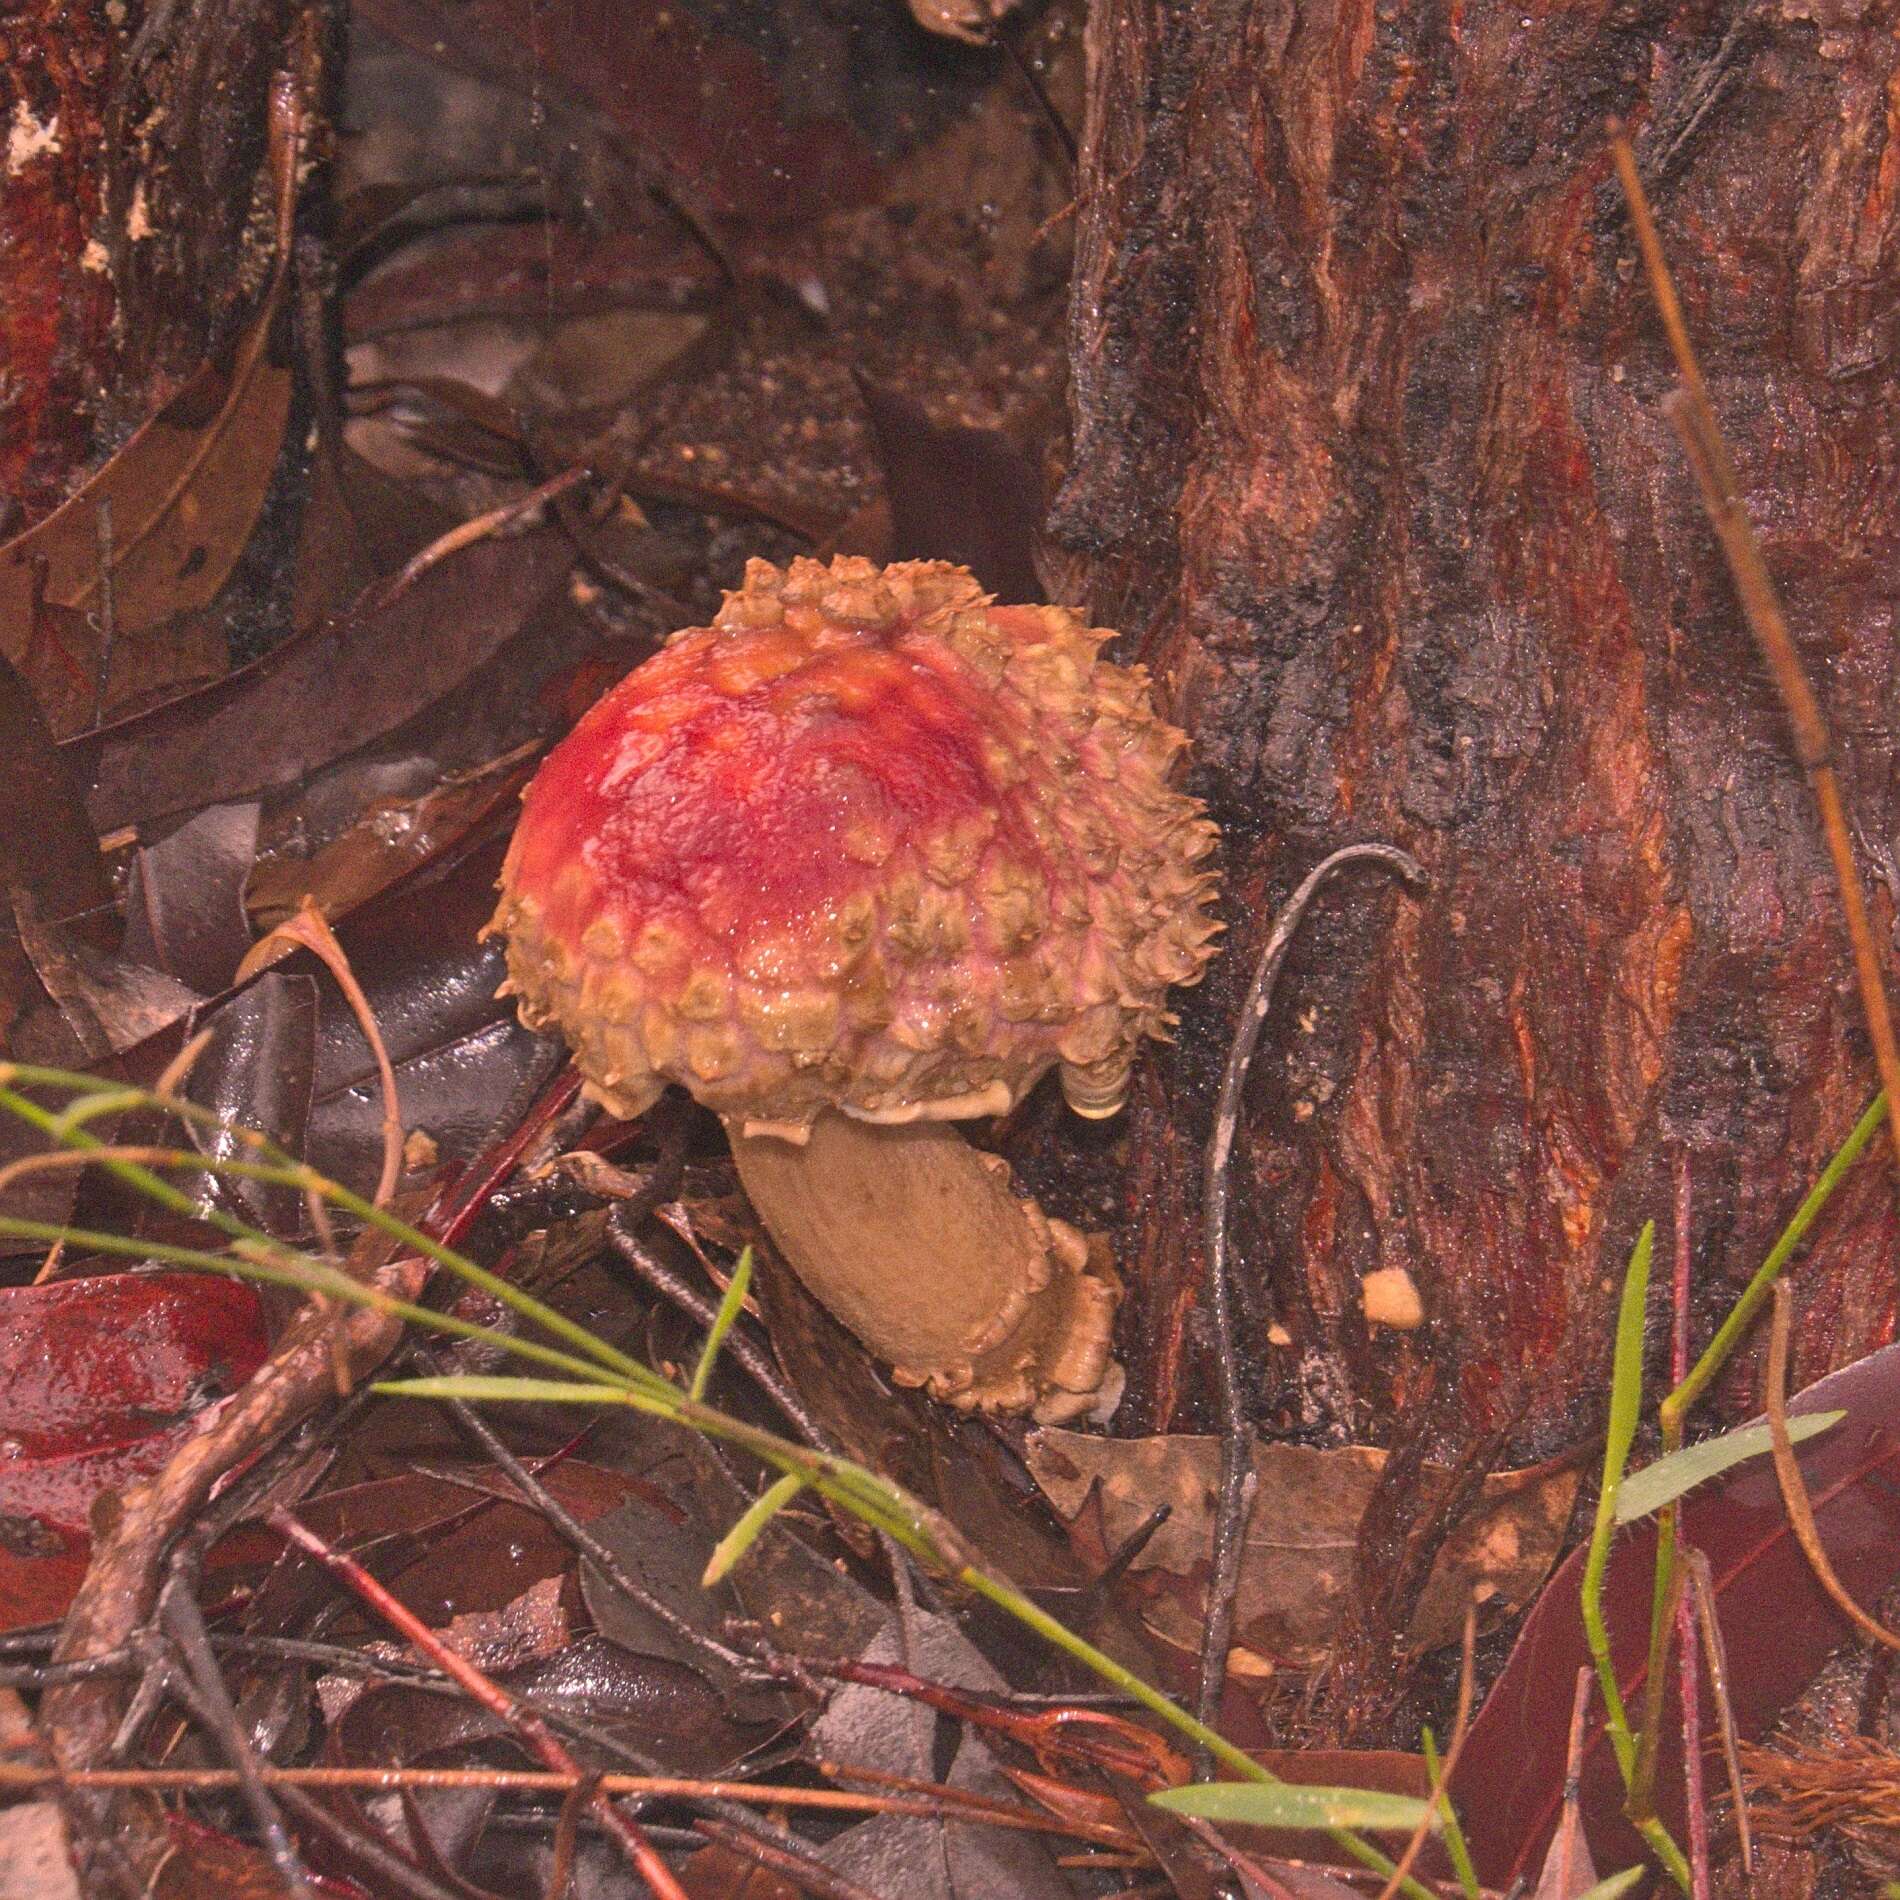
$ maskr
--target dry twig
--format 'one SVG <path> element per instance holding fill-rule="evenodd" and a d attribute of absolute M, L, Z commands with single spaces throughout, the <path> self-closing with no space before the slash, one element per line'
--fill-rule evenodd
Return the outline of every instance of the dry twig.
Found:
<path fill-rule="evenodd" d="M 268 1520 L 272 1527 L 330 1571 L 435 1665 L 454 1678 L 472 1698 L 507 1725 L 550 1770 L 579 1782 L 590 1779 L 542 1718 L 453 1649 L 354 1560 L 336 1550 L 281 1506 L 272 1509 Z M 621 1811 L 596 1782 L 589 1806 L 659 1900 L 689 1900 L 684 1891 L 636 1822 Z"/>
<path fill-rule="evenodd" d="M 1858 1631 L 1889 1650 L 1900 1651 L 1900 1637 L 1891 1632 L 1856 1603 L 1839 1580 L 1822 1543 L 1787 1424 L 1786 1395 L 1791 1328 L 1791 1296 L 1785 1281 L 1774 1287 L 1774 1308 L 1765 1407 L 1771 1435 L 1773 1462 L 1790 1525 L 1816 1579 L 1828 1597 Z"/>
<path fill-rule="evenodd" d="M 1238 1371 L 1227 1266 L 1228 1171 L 1247 1073 L 1268 1016 L 1278 975 L 1295 934 L 1320 886 L 1345 865 L 1363 860 L 1381 862 L 1414 886 L 1425 881 L 1421 867 L 1407 853 L 1386 844 L 1360 844 L 1335 851 L 1310 871 L 1280 912 L 1260 954 L 1240 1010 L 1221 1081 L 1214 1127 L 1205 1155 L 1202 1186 L 1205 1277 L 1219 1391 L 1222 1444 L 1205 1623 L 1199 1657 L 1195 1714 L 1204 1725 L 1212 1725 L 1224 1683 L 1253 1477 L 1253 1430 Z"/>
<path fill-rule="evenodd" d="M 1864 1011 L 1888 1108 L 1896 1157 L 1900 1159 L 1900 1062 L 1880 962 L 1852 849 L 1827 723 L 1795 646 L 1742 498 L 1739 481 L 1695 355 L 1629 142 L 1619 126 L 1612 125 L 1611 151 L 1628 204 L 1651 289 L 1683 383 L 1663 404 L 1679 436 L 1728 565 L 1745 617 L 1786 711 L 1798 760 L 1810 780 L 1838 885 Z"/>

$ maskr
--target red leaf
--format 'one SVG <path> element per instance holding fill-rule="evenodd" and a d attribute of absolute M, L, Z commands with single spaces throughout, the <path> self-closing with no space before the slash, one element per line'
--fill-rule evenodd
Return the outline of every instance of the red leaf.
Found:
<path fill-rule="evenodd" d="M 61 1612 L 82 1568 L 90 1510 L 98 1498 L 157 1472 L 180 1441 L 195 1429 L 206 1405 L 236 1389 L 261 1363 L 267 1348 L 257 1294 L 241 1283 L 189 1273 L 131 1273 L 0 1290 L 0 1627 L 47 1620 Z"/>
<path fill-rule="evenodd" d="M 1547 1584 L 1468 1737 L 1453 1789 L 1481 1878 L 1499 1888 L 1535 1872 L 1561 1811 L 1569 1704 L 1578 1668 L 1588 1662 L 1578 1600 L 1585 1551 L 1577 1550 Z M 1770 1463 L 1760 1458 L 1691 1495 L 1682 1509 L 1682 1536 L 1709 1557 L 1727 1653 L 1730 1701 L 1742 1737 L 1761 1737 L 1851 1631 L 1820 1588 L 1790 1531 Z M 1899 1346 L 1882 1349 L 1808 1388 L 1789 1403 L 1791 1413 L 1843 1408 L 1845 1420 L 1797 1450 L 1821 1538 L 1844 1587 L 1862 1604 L 1873 1604 L 1900 1573 L 1900 1356 Z M 1633 1721 L 1639 1718 L 1645 1675 L 1655 1544 L 1653 1519 L 1619 1538 L 1609 1563 L 1603 1605 L 1619 1682 Z M 1635 1864 L 1644 1848 L 1622 1817 L 1623 1794 L 1598 1701 L 1586 1731 L 1580 1807 L 1596 1863 L 1613 1868 Z M 1681 1715 L 1671 1666 L 1659 1754 L 1658 1811 L 1680 1837 L 1683 1809 Z M 1715 1741 L 1713 1709 L 1703 1697 L 1704 1747 Z"/>

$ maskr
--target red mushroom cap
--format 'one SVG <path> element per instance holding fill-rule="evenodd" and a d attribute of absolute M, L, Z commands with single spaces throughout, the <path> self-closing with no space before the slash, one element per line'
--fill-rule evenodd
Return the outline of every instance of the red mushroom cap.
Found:
<path fill-rule="evenodd" d="M 800 1126 L 826 1105 L 875 1121 L 1003 1109 L 1058 1060 L 1079 1108 L 1112 1113 L 1138 1038 L 1164 1032 L 1167 986 L 1197 979 L 1217 926 L 1204 915 L 1214 879 L 1197 867 L 1217 840 L 1199 805 L 1165 783 L 1183 736 L 1154 716 L 1146 673 L 1096 658 L 1102 639 L 1063 608 L 992 606 L 967 571 L 936 562 L 873 566 L 849 558 L 777 569 L 756 560 L 711 627 L 685 630 L 606 695 L 550 754 L 526 793 L 496 912 L 525 1021 L 561 1027 L 597 1095 L 632 1113 L 674 1079 L 726 1116 Z"/>

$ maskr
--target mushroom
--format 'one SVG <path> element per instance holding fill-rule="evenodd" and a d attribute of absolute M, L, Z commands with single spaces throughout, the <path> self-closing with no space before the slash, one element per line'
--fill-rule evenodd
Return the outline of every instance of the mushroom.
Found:
<path fill-rule="evenodd" d="M 490 929 L 504 931 L 521 1020 L 565 1035 L 594 1097 L 623 1116 L 641 1112 L 674 1080 L 723 1117 L 746 1192 L 779 1250 L 807 1287 L 907 1382 L 953 1404 L 1070 1419 L 1113 1401 L 1111 1330 L 1121 1288 L 1103 1252 L 1011 1191 L 1006 1163 L 969 1148 L 947 1123 L 1007 1111 L 1055 1064 L 1070 1107 L 1093 1118 L 1119 1110 L 1140 1039 L 1169 1033 L 1168 986 L 1198 980 L 1218 926 L 1207 915 L 1217 834 L 1198 803 L 1166 783 L 1184 736 L 1155 716 L 1146 672 L 1096 657 L 1106 636 L 1061 607 L 994 605 L 962 567 L 843 558 L 751 564 L 710 626 L 682 631 L 601 699 L 551 752 L 527 790 Z"/>

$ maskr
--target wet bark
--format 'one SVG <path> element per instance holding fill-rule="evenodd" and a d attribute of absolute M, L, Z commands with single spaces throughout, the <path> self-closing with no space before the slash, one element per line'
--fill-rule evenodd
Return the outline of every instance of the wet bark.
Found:
<path fill-rule="evenodd" d="M 1415 1423 L 1458 1438 L 1506 1425 L 1527 1455 L 1570 1441 L 1600 1417 L 1617 1277 L 1647 1216 L 1667 1261 L 1676 1170 L 1688 1169 L 1698 1337 L 1705 1337 L 1875 1087 L 1833 888 L 1812 805 L 1659 401 L 1673 381 L 1607 161 L 1605 116 L 1629 121 L 1709 378 L 1796 634 L 1834 726 L 1883 948 L 1893 948 L 1900 796 L 1894 768 L 1900 437 L 1894 394 L 1900 199 L 1900 48 L 1885 10 L 1838 5 L 1387 5 L 1105 0 L 1094 10 L 1074 308 L 1074 459 L 1052 523 L 1093 614 L 1154 668 L 1196 743 L 1197 784 L 1227 832 L 1229 951 L 1185 1006 L 1179 1049 L 1149 1069 L 1128 1138 L 1129 1431 L 1201 1417 L 1208 1371 L 1195 1328 L 1200 1148 L 1237 998 L 1276 904 L 1320 854 L 1347 840 L 1385 838 L 1416 853 L 1433 880 L 1416 898 L 1376 876 L 1334 886 L 1292 960 L 1250 1087 L 1234 1164 L 1240 1313 L 1264 1420 L 1283 1428 L 1393 1440 Z M 1799 1270 L 1803 1379 L 1848 1360 L 1893 1332 L 1891 1159 L 1876 1156 L 1838 1197 Z M 1367 1327 L 1359 1282 L 1379 1266 L 1409 1271 L 1427 1315 L 1415 1332 Z"/>
<path fill-rule="evenodd" d="M 160 407 L 194 369 L 235 334 L 262 291 L 272 260 L 266 97 L 272 74 L 290 58 L 296 0 L 220 0 L 185 8 L 88 0 L 20 0 L 0 7 L 0 360 L 0 521 L 0 535 L 46 515 L 109 450 Z"/>

